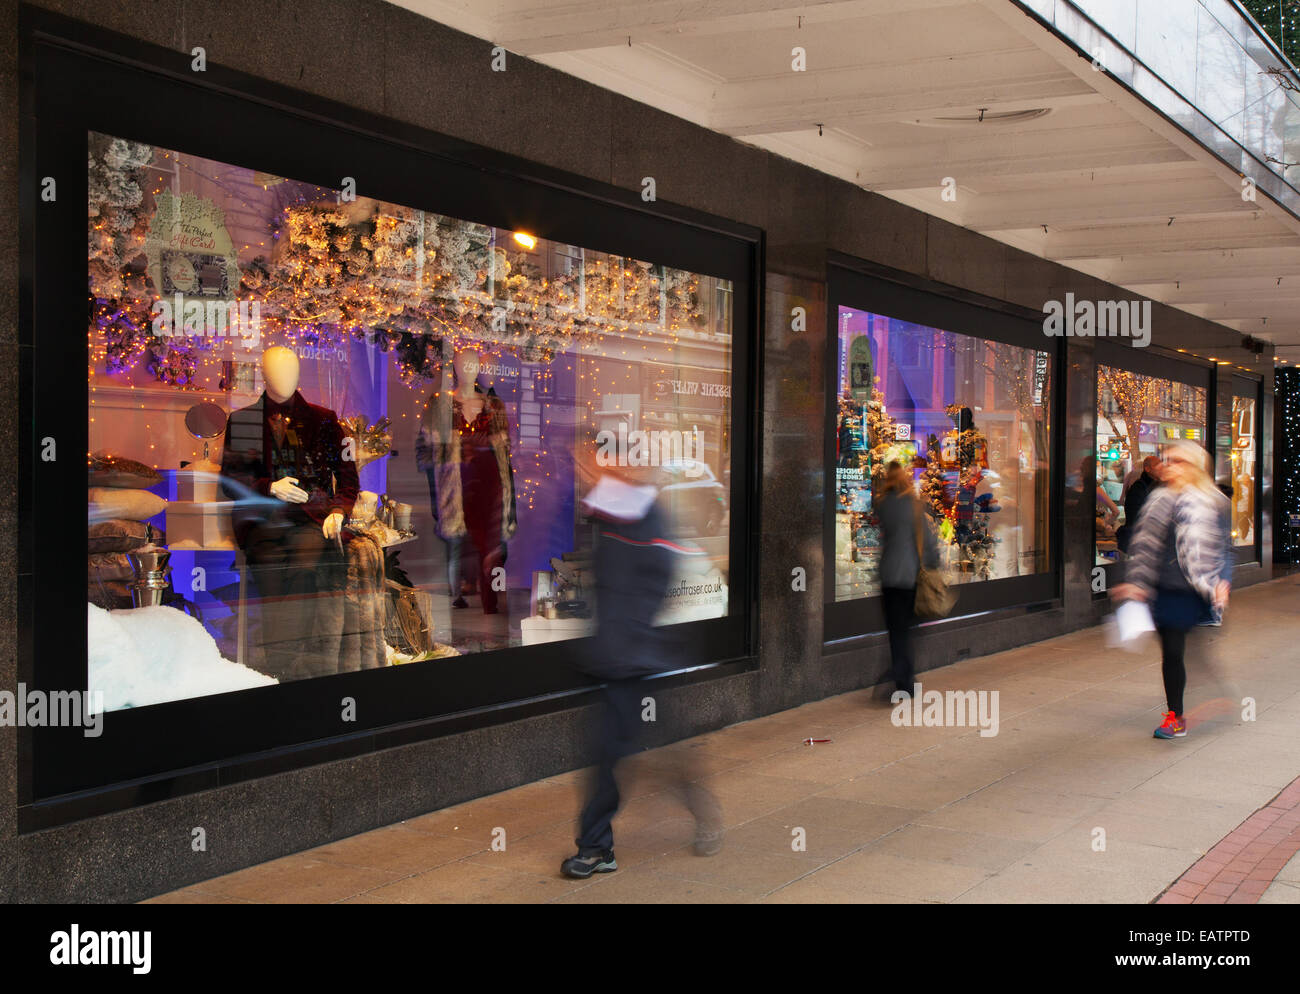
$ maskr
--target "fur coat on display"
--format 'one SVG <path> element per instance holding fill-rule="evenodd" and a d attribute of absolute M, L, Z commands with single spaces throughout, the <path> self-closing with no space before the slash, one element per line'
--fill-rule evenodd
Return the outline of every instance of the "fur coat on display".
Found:
<path fill-rule="evenodd" d="M 372 536 L 355 534 L 346 544 L 347 578 L 343 602 L 334 606 L 342 611 L 342 619 L 338 669 L 339 673 L 385 666 L 387 662 L 384 637 L 387 603 L 384 550 Z"/>
<path fill-rule="evenodd" d="M 451 389 L 443 388 L 430 397 L 425 409 L 416 443 L 417 463 L 420 469 L 431 475 L 436 497 L 434 511 L 438 533 L 444 540 L 466 536 L 461 473 L 462 469 L 461 435 L 454 426 L 465 418 L 460 400 Z M 490 440 L 500 476 L 502 500 L 501 527 L 503 544 L 515 534 L 517 527 L 514 483 L 509 446 L 508 422 L 504 403 L 491 388 L 486 393 L 475 383 L 475 393 L 482 396 L 490 421 Z"/>

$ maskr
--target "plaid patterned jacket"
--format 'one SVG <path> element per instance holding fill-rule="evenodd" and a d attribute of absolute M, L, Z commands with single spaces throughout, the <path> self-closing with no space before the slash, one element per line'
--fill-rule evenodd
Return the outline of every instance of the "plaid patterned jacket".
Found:
<path fill-rule="evenodd" d="M 1153 490 L 1143 507 L 1130 548 L 1130 558 L 1125 569 L 1125 580 L 1141 588 L 1149 595 L 1154 594 L 1164 565 L 1172 551 L 1184 577 L 1195 592 L 1207 601 L 1212 601 L 1215 588 L 1223 573 L 1225 563 L 1229 562 L 1224 546 L 1228 539 L 1223 527 L 1224 497 L 1215 497 L 1190 487 L 1176 493 L 1165 486 Z M 1176 549 L 1169 550 L 1165 544 L 1172 523 Z"/>

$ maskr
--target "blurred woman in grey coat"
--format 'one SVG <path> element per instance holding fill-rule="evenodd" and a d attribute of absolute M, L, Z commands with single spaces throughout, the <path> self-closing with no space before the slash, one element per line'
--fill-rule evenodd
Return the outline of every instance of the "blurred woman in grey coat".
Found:
<path fill-rule="evenodd" d="M 882 604 L 889 636 L 895 690 L 912 694 L 914 679 L 914 661 L 911 629 L 917 624 L 914 610 L 917 576 L 921 563 L 918 546 L 923 548 L 925 569 L 939 568 L 937 540 L 914 490 L 911 472 L 896 461 L 888 465 L 882 493 L 876 508 L 882 543 L 879 574 L 882 591 Z"/>

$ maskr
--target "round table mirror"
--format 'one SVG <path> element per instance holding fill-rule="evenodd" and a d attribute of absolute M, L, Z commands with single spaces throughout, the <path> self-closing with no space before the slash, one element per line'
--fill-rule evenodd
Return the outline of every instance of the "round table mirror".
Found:
<path fill-rule="evenodd" d="M 220 406 L 211 402 L 206 401 L 195 404 L 185 414 L 185 425 L 191 435 L 204 441 L 203 459 L 207 460 L 209 456 L 208 440 L 224 434 L 226 424 L 226 414 Z"/>

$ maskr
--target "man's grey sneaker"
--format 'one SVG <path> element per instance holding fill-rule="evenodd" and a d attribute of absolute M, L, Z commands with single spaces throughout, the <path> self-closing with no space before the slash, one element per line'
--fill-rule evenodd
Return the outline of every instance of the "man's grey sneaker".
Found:
<path fill-rule="evenodd" d="M 567 859 L 562 863 L 561 872 L 566 876 L 578 879 L 586 879 L 594 873 L 614 872 L 618 867 L 612 850 L 590 855 L 584 855 L 580 852 L 576 855 Z"/>

